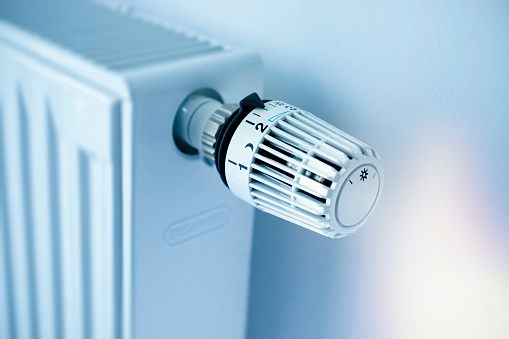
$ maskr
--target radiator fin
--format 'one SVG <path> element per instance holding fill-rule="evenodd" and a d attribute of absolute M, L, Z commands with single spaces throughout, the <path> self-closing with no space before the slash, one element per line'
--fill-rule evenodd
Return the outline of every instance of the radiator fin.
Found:
<path fill-rule="evenodd" d="M 32 326 L 35 338 L 55 336 L 54 303 L 49 304 L 53 299 L 53 288 L 52 243 L 48 211 L 48 189 L 47 185 L 48 177 L 48 167 L 45 155 L 47 151 L 47 137 L 45 125 L 47 113 L 44 106 L 39 92 L 33 90 L 31 76 L 24 84 L 20 83 L 17 87 L 20 116 L 20 142 L 22 150 L 22 165 L 20 169 L 23 173 L 24 197 L 24 214 L 26 218 L 28 253 L 30 280 L 30 296 L 31 302 L 30 311 L 32 315 Z"/>
<path fill-rule="evenodd" d="M 48 138 L 48 146 L 49 188 L 48 197 L 50 205 L 50 221 L 52 244 L 52 260 L 54 279 L 53 289 L 55 320 L 55 339 L 63 339 L 63 309 L 62 272 L 61 229 L 62 225 L 59 212 L 59 207 L 61 206 L 60 191 L 60 183 L 59 179 L 60 175 L 59 162 L 59 152 L 57 131 L 50 106 L 47 101 L 45 105 L 47 113 L 46 118 Z"/>
<path fill-rule="evenodd" d="M 82 288 L 80 298 L 82 306 L 82 332 L 83 338 L 91 338 L 91 328 L 93 325 L 91 319 L 91 266 L 91 248 L 90 233 L 91 229 L 90 186 L 90 167 L 88 155 L 81 150 L 78 150 L 78 157 L 79 203 L 79 209 L 78 216 L 81 223 L 79 228 L 80 232 L 78 241 L 80 241 L 78 259 L 81 270 L 81 274 Z"/>
<path fill-rule="evenodd" d="M 182 32 L 145 20 L 132 20 L 131 14 L 127 13 L 120 15 L 116 10 L 104 10 L 103 6 L 94 3 L 82 1 L 60 1 L 56 0 L 59 6 L 50 6 L 44 1 L 30 2 L 31 11 L 24 10 L 21 5 L 14 2 L 0 2 L 0 18 L 51 42 L 67 49 L 76 54 L 113 70 L 124 70 L 136 68 L 161 62 L 166 62 L 225 51 L 223 46 L 214 44 L 187 33 Z"/>
<path fill-rule="evenodd" d="M 11 255 L 10 235 L 8 225 L 9 221 L 6 190 L 6 177 L 5 168 L 6 164 L 4 131 L 4 110 L 2 97 L 0 97 L 0 273 L 0 300 L 4 301 L 0 303 L 0 338 L 17 338 L 17 333 L 13 325 L 15 321 L 14 304 L 13 273 Z M 3 93 L 2 88 L 2 84 L 0 79 L 0 93 Z"/>

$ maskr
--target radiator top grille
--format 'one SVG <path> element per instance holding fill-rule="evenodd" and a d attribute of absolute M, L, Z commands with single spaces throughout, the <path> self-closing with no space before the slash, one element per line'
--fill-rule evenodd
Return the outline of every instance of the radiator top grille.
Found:
<path fill-rule="evenodd" d="M 1 1 L 0 6 L 0 20 L 29 32 L 34 35 L 51 42 L 73 53 L 109 69 L 119 71 L 141 67 L 156 63 L 172 61 L 224 51 L 225 47 L 185 32 L 181 32 L 176 30 L 133 15 L 126 11 L 111 9 L 96 3 L 81 1 L 31 1 L 27 3 L 23 1 Z"/>

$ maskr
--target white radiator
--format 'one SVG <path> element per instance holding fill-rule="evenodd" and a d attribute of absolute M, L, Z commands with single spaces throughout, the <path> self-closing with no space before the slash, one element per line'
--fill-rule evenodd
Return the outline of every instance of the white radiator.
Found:
<path fill-rule="evenodd" d="M 227 102 L 235 101 L 254 91 L 261 92 L 263 75 L 261 61 L 255 54 L 235 50 L 130 14 L 87 2 L 17 1 L 0 4 L 0 338 L 80 339 L 99 338 L 242 338 L 245 330 L 253 210 L 232 196 L 219 180 L 210 180 L 215 169 L 195 164 L 201 160 L 180 155 L 174 144 L 171 131 L 174 114 L 185 97 L 195 90 L 212 88 Z"/>

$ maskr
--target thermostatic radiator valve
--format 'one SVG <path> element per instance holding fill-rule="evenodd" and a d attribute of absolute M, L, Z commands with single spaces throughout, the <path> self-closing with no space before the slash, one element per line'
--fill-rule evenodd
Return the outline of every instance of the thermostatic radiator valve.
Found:
<path fill-rule="evenodd" d="M 259 209 L 329 237 L 337 238 L 353 233 L 363 225 L 373 210 L 380 196 L 383 183 L 383 168 L 380 158 L 374 149 L 307 112 L 294 106 L 278 100 L 262 100 L 254 92 L 236 104 L 223 104 L 214 98 L 198 94 L 188 97 L 180 107 L 174 126 L 174 138 L 180 149 L 187 153 L 200 153 L 206 162 L 215 166 L 223 182 L 234 195 Z"/>

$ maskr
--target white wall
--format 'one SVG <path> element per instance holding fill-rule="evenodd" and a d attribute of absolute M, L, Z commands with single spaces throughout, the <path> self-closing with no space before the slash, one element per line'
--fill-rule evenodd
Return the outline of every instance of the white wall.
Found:
<path fill-rule="evenodd" d="M 258 213 L 254 247 L 249 339 L 293 338 L 509 338 L 509 166 L 509 3 L 502 1 L 421 0 L 417 1 L 271 1 L 267 0 L 243 2 L 230 0 L 169 2 L 161 0 L 130 0 L 131 4 L 144 12 L 229 44 L 258 51 L 267 63 L 265 98 L 281 99 L 313 112 L 376 148 L 384 160 L 386 178 L 382 201 L 368 224 L 354 236 L 332 241 L 264 214 Z"/>

